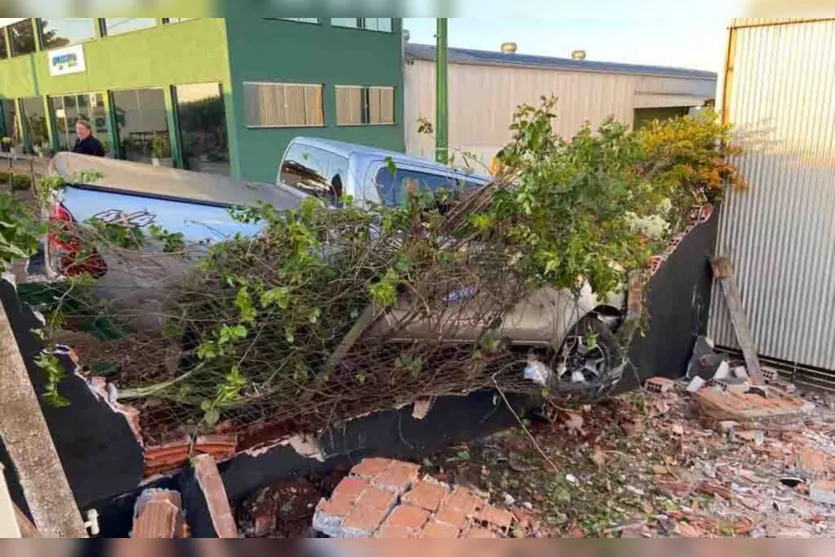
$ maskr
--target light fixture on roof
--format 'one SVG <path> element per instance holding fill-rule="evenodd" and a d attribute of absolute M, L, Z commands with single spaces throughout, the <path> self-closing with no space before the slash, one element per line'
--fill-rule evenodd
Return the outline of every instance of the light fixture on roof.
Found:
<path fill-rule="evenodd" d="M 587 54 L 585 50 L 574 50 L 571 55 L 572 59 L 574 60 L 581 61 L 586 59 Z"/>
<path fill-rule="evenodd" d="M 507 54 L 515 54 L 517 51 L 517 44 L 514 42 L 506 42 L 501 45 L 501 52 Z"/>

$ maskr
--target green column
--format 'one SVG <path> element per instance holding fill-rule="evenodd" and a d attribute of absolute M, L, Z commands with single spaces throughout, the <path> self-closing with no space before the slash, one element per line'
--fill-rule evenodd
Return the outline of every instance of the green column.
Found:
<path fill-rule="evenodd" d="M 48 145 L 46 146 L 57 152 L 59 148 L 59 142 L 57 128 L 52 109 L 50 105 L 50 97 L 46 96 L 41 97 L 44 108 L 45 120 L 47 128 L 47 136 Z M 27 136 L 31 135 L 29 130 L 27 130 Z"/>
<path fill-rule="evenodd" d="M 164 88 L 167 119 L 169 131 L 170 146 L 173 165 L 178 168 L 183 168 L 181 143 L 180 139 L 179 128 L 177 117 L 175 96 L 171 85 Z"/>
<path fill-rule="evenodd" d="M 437 24 L 436 71 L 436 160 L 446 165 L 449 159 L 448 152 L 448 49 L 448 18 L 437 18 Z"/>
<path fill-rule="evenodd" d="M 103 94 L 106 116 L 108 123 L 109 133 L 109 137 L 111 145 L 111 149 L 109 153 L 115 159 L 119 159 L 123 157 L 121 150 L 121 145 L 116 111 L 111 92 L 105 91 Z"/>
<path fill-rule="evenodd" d="M 0 28 L 0 41 L 3 41 L 5 43 L 7 56 L 8 58 L 12 57 L 11 45 L 11 41 L 8 29 L 8 26 L 3 26 L 5 27 Z"/>

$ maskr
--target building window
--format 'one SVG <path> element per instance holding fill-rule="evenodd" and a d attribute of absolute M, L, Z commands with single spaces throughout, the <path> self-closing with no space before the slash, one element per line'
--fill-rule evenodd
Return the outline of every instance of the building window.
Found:
<path fill-rule="evenodd" d="M 0 99 L 0 141 L 4 138 L 12 139 L 14 144 L 19 143 L 19 134 L 17 133 L 16 118 L 16 107 L 14 99 Z M 0 147 L 5 147 L 6 143 L 0 143 Z"/>
<path fill-rule="evenodd" d="M 63 47 L 87 41 L 95 38 L 95 28 L 96 22 L 95 18 L 73 18 L 69 19 L 38 19 L 39 23 L 43 49 L 50 49 Z"/>
<path fill-rule="evenodd" d="M 31 19 L 26 19 L 8 27 L 12 52 L 12 56 L 19 56 L 33 53 L 37 50 L 35 37 Z"/>
<path fill-rule="evenodd" d="M 323 85 L 311 85 L 268 83 L 259 83 L 245 82 L 244 87 L 244 96 L 247 127 L 324 127 Z"/>
<path fill-rule="evenodd" d="M 132 161 L 158 164 L 164 166 L 172 166 L 170 141 L 164 91 L 160 89 L 136 89 L 132 90 L 113 91 L 112 96 L 120 148 L 120 155 L 125 159 Z"/>
<path fill-rule="evenodd" d="M 178 23 L 191 20 L 196 18 L 163 18 L 163 23 L 166 24 L 171 24 Z"/>
<path fill-rule="evenodd" d="M 320 18 L 277 18 L 282 20 L 299 22 L 306 23 L 318 24 L 320 20 L 318 19 Z"/>
<path fill-rule="evenodd" d="M 5 27 L 0 27 L 0 60 L 8 59 L 8 52 L 5 39 L 4 40 L 5 31 Z"/>
<path fill-rule="evenodd" d="M 104 18 L 105 28 L 105 35 L 112 36 L 139 30 L 155 27 L 157 22 L 156 18 Z"/>
<path fill-rule="evenodd" d="M 43 99 L 39 97 L 21 99 L 21 120 L 23 127 L 26 140 L 27 150 L 31 152 L 49 148 L 50 146 L 46 112 Z"/>
<path fill-rule="evenodd" d="M 337 114 L 337 123 L 342 126 L 359 125 L 379 125 L 395 123 L 395 87 L 374 87 L 336 86 Z"/>
<path fill-rule="evenodd" d="M 73 148 L 77 139 L 75 132 L 76 123 L 80 120 L 88 121 L 93 128 L 93 132 L 103 144 L 106 152 L 111 152 L 109 125 L 104 100 L 104 95 L 100 93 L 90 93 L 50 98 L 50 106 L 55 124 L 55 132 L 60 150 L 69 151 Z"/>
<path fill-rule="evenodd" d="M 177 110 L 177 116 L 182 146 L 184 167 L 189 170 L 226 175 L 230 175 L 230 167 L 225 107 L 221 85 L 216 83 L 203 84 L 181 85 L 173 87 Z"/>
<path fill-rule="evenodd" d="M 392 18 L 332 18 L 331 22 L 333 26 L 353 28 L 387 32 L 391 32 L 393 28 Z"/>

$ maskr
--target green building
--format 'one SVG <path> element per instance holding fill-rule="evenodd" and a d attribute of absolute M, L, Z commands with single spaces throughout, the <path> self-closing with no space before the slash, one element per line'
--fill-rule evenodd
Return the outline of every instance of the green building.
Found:
<path fill-rule="evenodd" d="M 78 119 L 88 120 L 112 157 L 223 174 L 249 180 L 272 182 L 276 177 L 277 165 L 290 138 L 300 135 L 331 138 L 400 151 L 404 150 L 402 20 L 395 18 L 260 18 L 239 16 L 223 18 L 100 18 L 4 20 L 0 34 L 0 136 L 10 138 L 3 144 L 6 151 L 12 146 L 30 153 L 73 149 L 75 124 Z"/>

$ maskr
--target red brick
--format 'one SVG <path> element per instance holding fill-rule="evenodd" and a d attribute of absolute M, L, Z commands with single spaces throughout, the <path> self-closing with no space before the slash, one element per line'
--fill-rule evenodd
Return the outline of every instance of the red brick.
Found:
<path fill-rule="evenodd" d="M 381 473 L 389 467 L 393 461 L 388 459 L 376 458 L 369 458 L 364 460 L 354 467 L 351 472 L 354 475 L 364 478 L 372 479 Z"/>
<path fill-rule="evenodd" d="M 437 511 L 441 503 L 447 494 L 447 490 L 440 484 L 423 480 L 416 485 L 403 498 L 404 502 L 424 509 L 433 512 Z"/>
<path fill-rule="evenodd" d="M 465 511 L 461 509 L 444 505 L 440 509 L 435 516 L 435 520 L 442 523 L 450 525 L 462 531 L 468 524 L 468 517 Z"/>
<path fill-rule="evenodd" d="M 203 492 L 212 522 L 218 538 L 237 539 L 238 535 L 237 525 L 231 511 L 227 494 L 213 455 L 203 454 L 197 456 L 193 459 L 195 472 L 199 486 Z"/>
<path fill-rule="evenodd" d="M 462 510 L 469 517 L 473 515 L 484 503 L 482 499 L 478 497 L 469 490 L 464 488 L 456 487 L 454 491 L 445 498 L 443 505 Z"/>
<path fill-rule="evenodd" d="M 466 534 L 463 538 L 476 539 L 494 539 L 498 537 L 496 534 L 488 530 L 481 528 L 471 528 Z"/>
<path fill-rule="evenodd" d="M 335 489 L 332 495 L 333 499 L 343 498 L 343 497 L 355 501 L 359 499 L 365 489 L 370 485 L 368 481 L 354 477 L 347 477 L 341 481 Z"/>
<path fill-rule="evenodd" d="M 373 487 L 371 487 L 363 492 L 362 496 L 358 500 L 357 505 L 361 506 L 365 506 L 387 511 L 392 509 L 397 501 L 396 494 Z"/>
<path fill-rule="evenodd" d="M 382 539 L 406 539 L 415 537 L 416 532 L 407 528 L 385 524 L 380 530 L 375 537 Z"/>
<path fill-rule="evenodd" d="M 342 525 L 344 530 L 352 530 L 361 535 L 371 537 L 383 522 L 388 514 L 388 510 L 379 509 L 363 506 L 356 506 Z"/>
<path fill-rule="evenodd" d="M 344 518 L 348 516 L 354 508 L 354 501 L 350 499 L 333 499 L 329 501 L 322 499 L 317 506 L 316 510 L 324 515 L 337 518 Z"/>
<path fill-rule="evenodd" d="M 393 462 L 388 468 L 374 478 L 372 483 L 379 488 L 401 495 L 407 491 L 415 482 L 418 476 L 418 467 L 410 464 L 398 462 Z"/>
<path fill-rule="evenodd" d="M 827 456 L 819 451 L 805 446 L 798 457 L 798 464 L 801 469 L 806 472 L 816 476 L 826 474 L 828 471 Z"/>
<path fill-rule="evenodd" d="M 406 528 L 414 531 L 418 531 L 424 527 L 428 520 L 430 515 L 427 511 L 408 505 L 401 505 L 394 510 L 386 523 L 388 525 L 398 527 Z"/>
<path fill-rule="evenodd" d="M 485 522 L 503 529 L 507 529 L 511 526 L 513 519 L 513 515 L 509 512 L 491 505 L 486 505 L 476 516 L 476 521 Z"/>
<path fill-rule="evenodd" d="M 451 539 L 458 538 L 460 533 L 459 529 L 451 525 L 442 523 L 435 521 L 431 521 L 424 529 L 421 537 L 429 539 Z"/>

